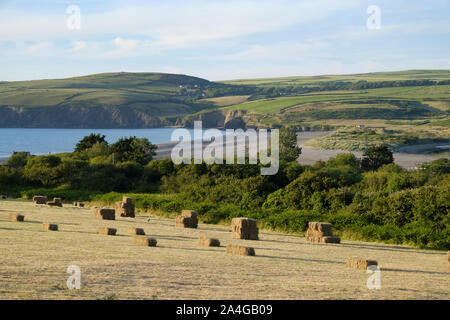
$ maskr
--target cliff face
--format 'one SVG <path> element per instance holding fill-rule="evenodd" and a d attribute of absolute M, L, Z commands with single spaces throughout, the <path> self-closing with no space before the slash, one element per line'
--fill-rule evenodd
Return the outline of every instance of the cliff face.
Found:
<path fill-rule="evenodd" d="M 109 128 L 151 128 L 168 126 L 173 125 L 175 121 L 162 117 L 157 117 L 151 114 L 151 110 L 140 109 L 136 109 L 125 107 L 72 107 L 68 106 L 48 107 L 35 107 L 31 108 L 0 106 L 0 127 L 7 128 Z"/>
<path fill-rule="evenodd" d="M 215 110 L 213 111 L 205 112 L 192 115 L 186 117 L 178 123 L 187 127 L 194 127 L 194 121 L 202 121 L 203 128 L 216 128 L 231 129 L 246 128 L 246 124 L 243 118 L 244 112 L 237 110 Z"/>

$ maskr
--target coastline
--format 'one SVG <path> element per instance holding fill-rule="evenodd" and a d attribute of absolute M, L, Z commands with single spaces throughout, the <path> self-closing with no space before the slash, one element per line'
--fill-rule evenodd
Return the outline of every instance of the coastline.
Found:
<path fill-rule="evenodd" d="M 311 131 L 307 132 L 298 132 L 298 144 L 302 149 L 302 153 L 297 161 L 301 164 L 306 165 L 311 165 L 320 160 L 325 161 L 341 153 L 353 153 L 358 158 L 362 158 L 363 152 L 359 151 L 337 150 L 328 150 L 305 146 L 305 143 L 311 139 L 329 134 L 332 131 Z M 400 148 L 401 152 L 397 152 L 393 154 L 394 158 L 394 162 L 403 168 L 408 169 L 413 169 L 418 167 L 425 162 L 430 162 L 442 158 L 450 159 L 450 157 L 417 153 L 429 146 L 429 145 L 413 145 Z M 177 141 L 175 142 L 168 142 L 157 144 L 158 148 L 156 154 L 155 159 L 159 159 L 170 158 L 172 148 L 181 141 Z M 0 164 L 7 161 L 8 157 L 0 157 Z M 209 142 L 203 142 L 203 149 L 211 143 Z"/>

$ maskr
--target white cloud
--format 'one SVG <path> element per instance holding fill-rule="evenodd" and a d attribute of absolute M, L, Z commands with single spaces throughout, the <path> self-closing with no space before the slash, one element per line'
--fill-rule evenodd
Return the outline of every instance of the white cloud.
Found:
<path fill-rule="evenodd" d="M 220 2 L 208 0 L 198 0 L 174 4 L 162 3 L 155 3 L 144 5 L 129 5 L 125 7 L 99 13 L 91 13 L 81 7 L 81 30 L 69 30 L 66 25 L 67 15 L 65 10 L 61 10 L 61 14 L 54 13 L 45 15 L 29 12 L 20 12 L 9 9 L 0 12 L 0 40 L 59 40 L 116 34 L 123 34 L 149 37 L 161 46 L 168 47 L 188 47 L 200 42 L 234 38 L 256 33 L 277 31 L 295 25 L 300 25 L 322 19 L 334 12 L 347 9 L 355 5 L 356 1 L 350 0 L 340 4 L 333 0 L 297 1 L 280 0 L 274 5 L 274 1 L 264 0 L 247 0 Z"/>

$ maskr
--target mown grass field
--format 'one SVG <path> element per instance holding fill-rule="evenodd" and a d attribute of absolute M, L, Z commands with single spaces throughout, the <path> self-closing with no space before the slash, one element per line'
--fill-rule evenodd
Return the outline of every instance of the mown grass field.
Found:
<path fill-rule="evenodd" d="M 173 219 L 162 218 L 148 213 L 141 213 L 134 219 L 124 218 L 114 221 L 104 221 L 96 220 L 89 208 L 76 208 L 66 204 L 63 208 L 50 208 L 35 205 L 28 201 L 0 201 L 0 245 L 2 256 L 0 263 L 0 299 L 7 299 L 450 299 L 450 283 L 446 252 L 391 245 L 350 241 L 343 241 L 341 245 L 307 243 L 303 236 L 265 231 L 260 232 L 260 241 L 232 240 L 229 226 L 221 226 L 200 224 L 198 229 L 185 229 L 175 228 Z M 369 290 L 366 285 L 368 273 L 345 268 L 345 260 L 352 255 L 378 260 L 381 270 L 381 290 Z M 144 228 L 147 234 L 158 239 L 158 246 L 153 248 L 136 246 L 127 232 L 129 226 Z M 225 253 L 225 246 L 230 243 L 254 246 L 256 257 L 231 256 Z M 81 290 L 67 290 L 66 282 L 69 276 L 66 272 L 69 265 L 78 265 L 81 270 Z M 218 248 L 199 247 L 196 240 L 201 235 L 220 239 L 222 247 Z M 110 226 L 118 229 L 118 236 L 97 235 L 96 231 L 98 226 Z M 58 232 L 42 231 L 43 221 L 59 224 Z M 25 222 L 12 222 L 8 220 L 8 213 L 21 213 L 25 215 Z"/>
<path fill-rule="evenodd" d="M 292 97 L 284 97 L 247 102 L 227 107 L 228 108 L 267 113 L 277 112 L 289 107 L 314 102 L 342 102 L 345 106 L 345 102 L 352 102 L 365 101 L 369 99 L 384 100 L 409 100 L 413 99 L 418 100 L 427 99 L 450 99 L 450 85 L 443 85 L 440 86 L 399 87 L 371 89 L 347 92 L 321 92 L 304 94 Z M 374 101 L 373 105 L 377 104 Z"/>
<path fill-rule="evenodd" d="M 372 82 L 379 81 L 417 80 L 423 79 L 442 80 L 450 79 L 450 70 L 408 70 L 410 71 L 388 72 L 368 73 L 362 74 L 340 75 L 303 76 L 297 77 L 270 78 L 256 79 L 248 79 L 225 81 L 223 83 L 239 85 L 271 86 L 275 84 L 280 86 L 303 85 L 308 85 L 332 81 L 351 81 L 349 82 L 364 81 Z"/>

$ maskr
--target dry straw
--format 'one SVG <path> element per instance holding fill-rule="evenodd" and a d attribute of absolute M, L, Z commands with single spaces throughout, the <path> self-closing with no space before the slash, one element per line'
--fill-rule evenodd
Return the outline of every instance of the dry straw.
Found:
<path fill-rule="evenodd" d="M 198 244 L 202 246 L 215 247 L 220 247 L 220 242 L 218 239 L 205 237 L 199 237 L 198 242 Z"/>
<path fill-rule="evenodd" d="M 46 204 L 48 199 L 47 198 L 46 196 L 39 196 L 35 195 L 37 196 L 33 196 L 32 201 L 36 204 Z"/>
<path fill-rule="evenodd" d="M 115 210 L 111 208 L 99 208 L 95 207 L 93 210 L 96 217 L 101 220 L 115 220 Z"/>
<path fill-rule="evenodd" d="M 74 201 L 73 206 L 82 208 L 86 205 L 82 202 L 75 202 Z"/>
<path fill-rule="evenodd" d="M 311 242 L 330 243 L 340 243 L 340 237 L 333 236 L 332 229 L 332 224 L 323 222 L 308 222 L 308 229 L 306 233 L 306 240 Z"/>
<path fill-rule="evenodd" d="M 116 235 L 117 229 L 113 228 L 105 227 L 99 227 L 98 230 L 98 234 L 107 235 L 112 235 L 112 236 Z"/>
<path fill-rule="evenodd" d="M 255 248 L 238 245 L 229 244 L 226 248 L 226 252 L 231 254 L 245 256 L 255 256 L 255 250 L 253 249 Z"/>
<path fill-rule="evenodd" d="M 143 228 L 141 228 L 129 227 L 128 230 L 128 234 L 131 235 L 145 235 L 145 232 Z"/>
<path fill-rule="evenodd" d="M 60 198 L 55 197 L 53 200 L 53 201 L 45 203 L 49 206 L 56 206 L 60 207 L 64 206 L 62 204 L 62 199 Z"/>
<path fill-rule="evenodd" d="M 369 266 L 373 265 L 377 266 L 378 265 L 377 261 L 373 260 L 370 260 L 357 257 L 351 257 L 347 259 L 346 266 L 349 268 L 355 269 L 366 270 Z"/>
<path fill-rule="evenodd" d="M 231 223 L 232 233 L 232 239 L 258 240 L 259 238 L 258 234 L 259 230 L 257 227 L 257 220 L 248 218 L 233 218 Z"/>
<path fill-rule="evenodd" d="M 43 228 L 44 230 L 53 231 L 58 231 L 58 226 L 57 224 L 43 223 Z"/>
<path fill-rule="evenodd" d="M 126 197 L 124 196 L 122 200 L 123 201 L 116 202 L 115 205 L 115 211 L 116 217 L 130 217 L 134 218 L 135 216 L 135 206 L 133 202 L 132 198 Z"/>
<path fill-rule="evenodd" d="M 24 220 L 24 216 L 20 214 L 18 214 L 10 213 L 9 216 L 9 220 L 12 221 L 23 222 Z"/>
<path fill-rule="evenodd" d="M 136 245 L 145 246 L 155 247 L 157 245 L 157 241 L 156 239 L 144 236 L 135 236 L 134 235 L 133 240 Z"/>
<path fill-rule="evenodd" d="M 198 226 L 198 214 L 196 211 L 190 210 L 182 210 L 182 211 L 181 215 L 177 216 L 175 220 L 175 223 L 176 227 L 189 228 L 197 228 Z"/>

